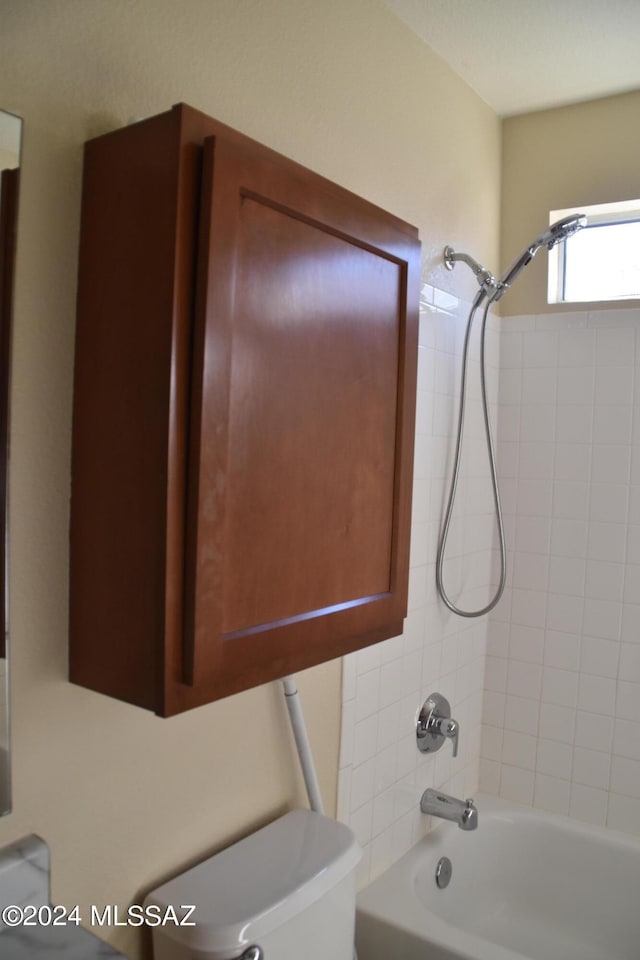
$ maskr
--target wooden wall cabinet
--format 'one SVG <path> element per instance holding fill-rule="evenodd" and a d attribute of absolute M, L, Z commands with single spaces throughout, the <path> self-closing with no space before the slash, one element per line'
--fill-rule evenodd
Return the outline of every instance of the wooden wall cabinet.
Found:
<path fill-rule="evenodd" d="M 184 104 L 166 113 L 96 139 L 86 145 L 82 213 L 73 425 L 70 674 L 72 681 L 168 716 L 398 634 L 406 611 L 416 370 L 420 248 L 415 228 Z"/>

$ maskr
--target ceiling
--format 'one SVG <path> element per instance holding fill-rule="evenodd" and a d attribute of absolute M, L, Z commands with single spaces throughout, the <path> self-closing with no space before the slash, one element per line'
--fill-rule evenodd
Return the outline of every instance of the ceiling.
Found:
<path fill-rule="evenodd" d="M 388 6 L 435 51 L 502 117 L 600 97 L 640 88 L 640 0 L 385 0 Z"/>

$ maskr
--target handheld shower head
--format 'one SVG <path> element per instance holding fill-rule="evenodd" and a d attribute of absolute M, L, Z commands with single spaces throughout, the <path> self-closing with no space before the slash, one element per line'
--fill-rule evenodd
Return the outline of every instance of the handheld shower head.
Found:
<path fill-rule="evenodd" d="M 564 241 L 586 225 L 587 219 L 584 214 L 573 214 L 556 222 L 530 245 L 511 266 L 498 283 L 498 289 L 492 300 L 498 301 L 520 273 L 530 262 L 541 247 L 545 245 L 549 251 L 558 243 Z"/>
<path fill-rule="evenodd" d="M 586 226 L 587 220 L 585 214 L 572 214 L 556 222 L 535 242 L 540 246 L 545 245 L 549 251 L 558 243 L 568 238 L 573 235 L 579 230 Z"/>

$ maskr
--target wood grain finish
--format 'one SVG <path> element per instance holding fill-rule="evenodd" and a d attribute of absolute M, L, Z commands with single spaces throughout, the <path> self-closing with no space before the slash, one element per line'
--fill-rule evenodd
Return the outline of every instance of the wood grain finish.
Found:
<path fill-rule="evenodd" d="M 413 228 L 298 165 L 186 106 L 86 145 L 80 272 L 74 421 L 71 568 L 71 679 L 167 716 L 399 633 L 406 610 L 417 332 L 419 245 Z"/>

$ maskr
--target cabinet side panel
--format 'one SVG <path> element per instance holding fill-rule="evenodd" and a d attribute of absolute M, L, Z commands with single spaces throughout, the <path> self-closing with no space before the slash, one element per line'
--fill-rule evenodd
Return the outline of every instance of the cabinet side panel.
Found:
<path fill-rule="evenodd" d="M 85 150 L 75 371 L 72 471 L 70 657 L 71 680 L 142 706 L 155 707 L 164 628 L 167 485 L 167 446 L 174 290 L 176 178 L 177 163 L 176 116 L 170 113 L 89 142 Z"/>

